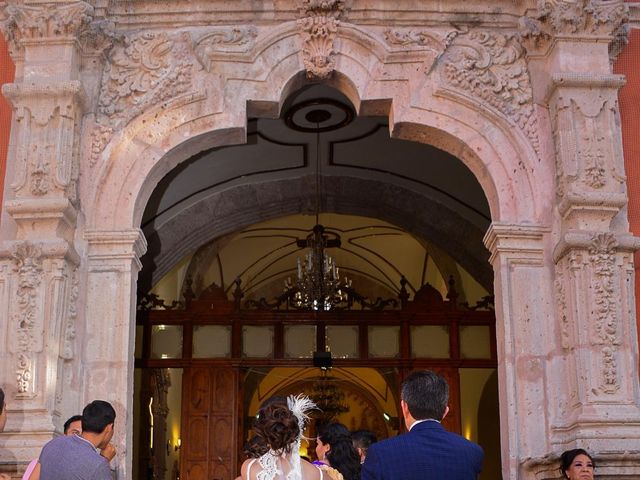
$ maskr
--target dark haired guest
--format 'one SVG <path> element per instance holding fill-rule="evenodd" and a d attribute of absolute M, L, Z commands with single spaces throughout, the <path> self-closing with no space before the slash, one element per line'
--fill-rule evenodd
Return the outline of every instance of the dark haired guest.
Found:
<path fill-rule="evenodd" d="M 362 480 L 476 480 L 481 470 L 484 454 L 480 446 L 454 433 L 446 431 L 440 422 L 448 412 L 448 385 L 443 377 L 430 370 L 412 372 L 404 381 L 401 390 L 401 406 L 404 420 L 409 432 L 374 444 L 369 448 L 362 471 Z"/>
<path fill-rule="evenodd" d="M 360 476 L 360 458 L 353 444 L 350 432 L 345 426 L 339 423 L 330 423 L 320 427 L 318 433 L 316 451 L 319 460 L 327 465 L 320 467 L 327 475 L 332 480 L 359 480 Z"/>
<path fill-rule="evenodd" d="M 82 431 L 81 435 L 68 435 L 57 437 L 46 444 L 41 452 L 37 466 L 30 478 L 42 478 L 48 480 L 66 480 L 72 478 L 78 480 L 112 480 L 109 462 L 115 455 L 115 449 L 110 442 L 112 438 L 116 412 L 108 402 L 100 400 L 95 400 L 87 405 L 84 409 L 81 417 Z"/>
<path fill-rule="evenodd" d="M 351 436 L 353 444 L 360 457 L 360 464 L 364 463 L 366 457 L 366 453 L 369 447 L 373 444 L 377 442 L 377 437 L 373 432 L 366 430 L 359 430 L 351 433 Z"/>
<path fill-rule="evenodd" d="M 569 480 L 593 480 L 594 478 L 595 462 L 589 453 L 583 449 L 572 449 L 562 453 L 560 461 L 561 461 L 560 470 L 563 477 Z"/>

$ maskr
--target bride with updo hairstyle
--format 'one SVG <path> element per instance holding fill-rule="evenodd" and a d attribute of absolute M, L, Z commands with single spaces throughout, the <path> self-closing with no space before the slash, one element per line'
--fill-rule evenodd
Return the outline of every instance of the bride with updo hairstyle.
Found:
<path fill-rule="evenodd" d="M 258 458 L 249 459 L 244 462 L 241 469 L 241 480 L 323 480 L 322 471 L 314 465 L 300 458 L 299 451 L 305 425 L 309 417 L 306 413 L 317 407 L 308 397 L 302 395 L 296 396 L 285 397 L 273 397 L 264 402 L 259 411 L 253 427 L 255 434 L 263 440 L 269 450 Z"/>

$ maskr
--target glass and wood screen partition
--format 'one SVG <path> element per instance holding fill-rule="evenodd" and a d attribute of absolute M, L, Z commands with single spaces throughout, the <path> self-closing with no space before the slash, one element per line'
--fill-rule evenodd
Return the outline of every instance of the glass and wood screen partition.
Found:
<path fill-rule="evenodd" d="M 183 478 L 189 478 L 189 470 L 196 476 L 197 471 L 210 478 L 213 471 L 235 472 L 244 439 L 242 393 L 242 372 L 248 369 L 288 366 L 313 368 L 313 352 L 331 352 L 333 367 L 356 367 L 393 368 L 400 372 L 399 383 L 411 370 L 428 368 L 441 373 L 449 381 L 451 412 L 443 422 L 448 429 L 462 433 L 460 406 L 460 372 L 472 369 L 496 369 L 495 315 L 492 309 L 478 310 L 456 307 L 453 302 L 443 300 L 439 292 L 427 284 L 417 293 L 412 302 L 403 302 L 402 308 L 377 311 L 334 311 L 320 312 L 242 309 L 238 302 L 228 301 L 220 288 L 213 284 L 198 298 L 168 309 L 159 298 L 152 302 L 155 308 L 142 308 L 138 310 L 136 349 L 136 365 L 140 368 L 183 368 L 185 373 L 182 400 L 182 444 L 180 470 Z M 189 449 L 190 436 L 200 442 L 211 442 L 220 436 L 220 428 L 235 438 L 226 455 L 217 455 L 229 463 L 223 468 L 202 459 L 202 448 Z M 213 402 L 217 388 L 232 389 L 224 395 L 232 403 L 222 406 Z M 195 407 L 193 401 L 205 391 L 210 392 L 203 400 L 210 411 L 201 411 L 202 406 Z"/>

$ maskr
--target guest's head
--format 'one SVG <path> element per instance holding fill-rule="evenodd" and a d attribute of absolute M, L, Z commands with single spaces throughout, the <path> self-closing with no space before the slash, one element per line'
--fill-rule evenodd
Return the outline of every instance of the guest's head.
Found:
<path fill-rule="evenodd" d="M 564 478 L 570 480 L 593 480 L 594 476 L 595 462 L 589 453 L 583 449 L 572 449 L 562 453 L 560 460 L 561 461 L 560 470 Z"/>
<path fill-rule="evenodd" d="M 366 457 L 366 453 L 371 444 L 375 443 L 377 439 L 374 433 L 370 431 L 366 430 L 359 430 L 351 433 L 352 441 L 354 446 L 360 457 L 360 462 L 363 463 Z"/>
<path fill-rule="evenodd" d="M 343 476 L 345 480 L 358 480 L 360 477 L 360 457 L 354 447 L 349 430 L 343 425 L 339 423 L 330 423 L 319 427 L 318 432 L 316 451 L 319 460 L 323 461 L 340 472 Z"/>
<path fill-rule="evenodd" d="M 434 372 L 427 370 L 415 371 L 408 375 L 402 384 L 401 393 L 401 405 L 406 424 L 409 428 L 416 420 L 432 419 L 440 421 L 445 417 L 448 412 L 448 402 L 449 388 L 445 379 Z"/>
<path fill-rule="evenodd" d="M 297 418 L 288 406 L 286 398 L 282 397 L 272 397 L 263 403 L 258 413 L 257 418 L 254 423 L 254 430 L 257 435 L 262 438 L 265 444 L 274 451 L 287 453 L 291 452 L 301 432 Z"/>
<path fill-rule="evenodd" d="M 4 392 L 1 387 L 0 390 L 0 431 L 1 433 L 4 429 L 6 423 L 7 417 Z"/>
<path fill-rule="evenodd" d="M 67 420 L 64 424 L 63 429 L 65 435 L 80 435 L 82 432 L 82 415 L 74 415 Z"/>
<path fill-rule="evenodd" d="M 107 446 L 113 436 L 113 430 L 116 413 L 112 406 L 108 402 L 100 400 L 94 400 L 83 408 L 82 417 L 82 437 L 89 436 L 94 437 L 97 442 L 96 447 L 101 449 Z"/>

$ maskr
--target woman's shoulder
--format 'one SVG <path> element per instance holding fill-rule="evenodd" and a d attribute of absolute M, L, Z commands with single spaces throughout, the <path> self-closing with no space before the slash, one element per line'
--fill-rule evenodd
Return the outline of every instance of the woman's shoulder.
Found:
<path fill-rule="evenodd" d="M 330 480 L 343 480 L 343 476 L 342 475 L 339 471 L 334 468 L 325 464 L 318 467 L 327 475 Z"/>

